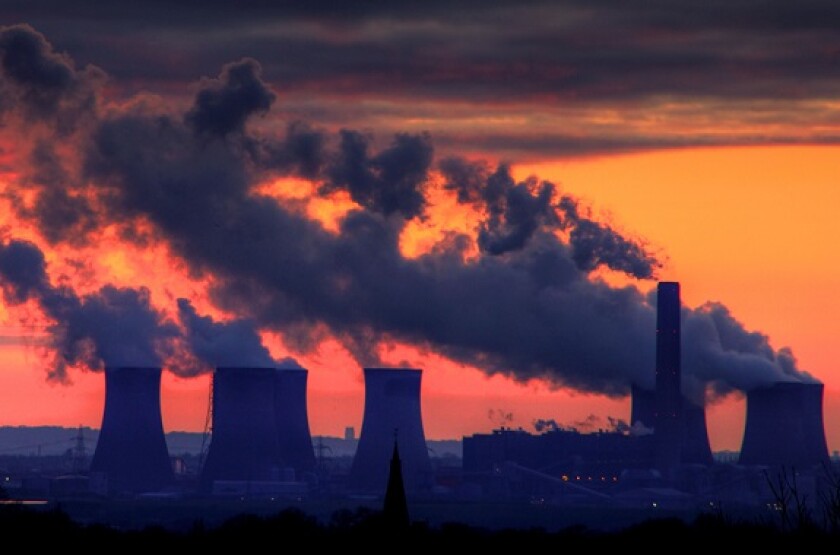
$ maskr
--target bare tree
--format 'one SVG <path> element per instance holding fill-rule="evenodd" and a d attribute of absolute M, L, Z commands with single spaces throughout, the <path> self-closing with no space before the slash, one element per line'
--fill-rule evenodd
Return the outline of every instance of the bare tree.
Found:
<path fill-rule="evenodd" d="M 812 528 L 814 524 L 811 508 L 807 504 L 807 495 L 801 492 L 797 480 L 798 475 L 795 468 L 782 467 L 773 477 L 765 470 L 764 475 L 774 499 L 774 509 L 779 513 L 782 530 L 787 531 Z"/>
<path fill-rule="evenodd" d="M 823 511 L 823 516 L 826 530 L 835 534 L 840 533 L 840 473 L 828 463 L 823 465 L 826 483 L 826 486 L 820 489 L 820 495 Z"/>

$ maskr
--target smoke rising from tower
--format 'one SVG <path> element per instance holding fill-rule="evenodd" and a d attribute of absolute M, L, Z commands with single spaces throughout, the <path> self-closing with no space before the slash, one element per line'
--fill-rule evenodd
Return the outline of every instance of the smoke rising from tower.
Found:
<path fill-rule="evenodd" d="M 25 200 L 14 185 L 6 190 L 18 217 L 40 229 L 47 241 L 82 245 L 96 240 L 95 229 L 112 225 L 126 241 L 163 241 L 196 277 L 211 275 L 210 297 L 217 307 L 252 323 L 253 328 L 280 332 L 291 348 L 304 354 L 313 352 L 325 337 L 336 337 L 362 363 L 378 360 L 378 348 L 386 340 L 428 347 L 452 360 L 522 380 L 542 377 L 558 385 L 615 396 L 627 395 L 631 382 L 653 388 L 648 370 L 655 365 L 653 339 L 648 332 L 655 319 L 655 302 L 635 287 L 613 288 L 591 274 L 603 267 L 643 280 L 654 278 L 660 262 L 641 242 L 590 216 L 577 200 L 537 177 L 516 181 L 507 166 L 454 158 L 435 161 L 433 141 L 426 135 L 399 134 L 378 149 L 368 137 L 348 129 L 336 136 L 293 122 L 281 134 L 251 125 L 255 118 L 270 112 L 279 97 L 261 77 L 259 64 L 250 58 L 226 65 L 216 78 L 201 81 L 191 105 L 179 111 L 149 102 L 110 104 L 96 91 L 101 72 L 93 68 L 77 69 L 69 57 L 57 54 L 43 36 L 25 25 L 0 29 L 4 60 L 28 53 L 31 66 L 66 76 L 62 87 L 0 65 L 0 79 L 11 104 L 32 113 L 25 125 L 10 119 L 4 131 L 26 139 L 37 126 L 38 145 L 22 140 L 14 164 L 31 185 Z M 685 310 L 683 377 L 695 401 L 708 390 L 721 395 L 735 389 L 747 390 L 779 381 L 809 381 L 788 350 L 772 348 L 766 336 L 746 330 L 721 304 Z M 409 259 L 400 250 L 400 239 L 409 221 L 426 216 L 435 180 L 443 181 L 442 189 L 480 216 L 472 234 L 451 233 L 425 254 Z M 285 175 L 313 180 L 319 195 L 349 194 L 356 204 L 330 231 L 295 206 L 260 193 L 259 186 Z M 151 339 L 152 354 L 165 358 L 166 333 Z M 35 172 L 35 160 L 50 160 L 51 171 Z M 12 296 L 32 288 L 13 286 Z M 29 276 L 16 276 L 18 286 Z"/>

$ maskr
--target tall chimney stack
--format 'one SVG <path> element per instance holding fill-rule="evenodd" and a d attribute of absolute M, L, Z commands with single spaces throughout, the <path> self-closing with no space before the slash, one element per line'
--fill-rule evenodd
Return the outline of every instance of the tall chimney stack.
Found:
<path fill-rule="evenodd" d="M 667 476 L 681 463 L 683 420 L 681 385 L 681 363 L 680 290 L 678 282 L 659 282 L 657 296 L 656 365 L 656 401 L 655 428 L 656 460 L 657 467 Z"/>

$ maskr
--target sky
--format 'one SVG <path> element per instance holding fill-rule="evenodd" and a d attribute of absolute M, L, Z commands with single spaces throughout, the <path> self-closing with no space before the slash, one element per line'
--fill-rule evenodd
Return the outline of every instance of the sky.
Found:
<path fill-rule="evenodd" d="M 509 426 L 531 429 L 538 418 L 588 430 L 611 426 L 609 417 L 629 420 L 629 386 L 653 386 L 656 281 L 680 281 L 682 294 L 684 393 L 693 402 L 706 402 L 712 448 L 738 450 L 743 430 L 744 392 L 779 381 L 824 382 L 828 447 L 840 450 L 840 374 L 837 370 L 840 299 L 839 205 L 840 97 L 840 7 L 831 2 L 744 1 L 561 2 L 251 2 L 246 9 L 227 2 L 74 2 L 35 0 L 0 4 L 0 425 L 98 425 L 103 410 L 104 366 L 164 366 L 162 401 L 166 430 L 203 430 L 211 368 L 228 365 L 299 365 L 309 369 L 309 414 L 313 434 L 342 435 L 345 426 L 361 427 L 364 365 L 423 367 L 423 415 L 427 438 L 449 438 Z"/>

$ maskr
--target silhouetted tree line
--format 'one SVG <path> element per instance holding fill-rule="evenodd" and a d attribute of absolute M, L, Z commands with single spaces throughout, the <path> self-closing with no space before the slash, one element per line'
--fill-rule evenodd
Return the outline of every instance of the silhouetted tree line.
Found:
<path fill-rule="evenodd" d="M 0 535 L 8 545 L 25 545 L 31 550 L 56 546 L 83 546 L 87 548 L 131 548 L 133 553 L 142 548 L 166 547 L 170 549 L 207 549 L 216 552 L 223 548 L 242 549 L 291 546 L 306 546 L 307 550 L 323 548 L 347 549 L 350 545 L 368 548 L 421 549 L 468 547 L 472 551 L 495 552 L 554 546 L 558 549 L 593 548 L 624 550 L 637 546 L 649 550 L 664 538 L 679 538 L 694 549 L 719 549 L 723 540 L 747 540 L 752 550 L 762 547 L 777 549 L 822 545 L 826 542 L 840 539 L 840 532 L 810 526 L 796 529 L 784 529 L 769 522 L 731 522 L 719 514 L 703 514 L 691 523 L 676 519 L 651 520 L 614 532 L 598 532 L 580 526 L 552 533 L 542 529 L 491 530 L 455 523 L 432 526 L 422 523 L 413 523 L 407 528 L 393 529 L 379 512 L 364 509 L 337 511 L 328 522 L 322 522 L 297 510 L 286 510 L 269 517 L 246 515 L 234 517 L 217 526 L 209 527 L 198 521 L 186 532 L 150 527 L 140 530 L 121 530 L 102 525 L 85 525 L 74 521 L 59 508 L 47 511 L 32 510 L 19 506 L 2 506 L 0 510 Z"/>

